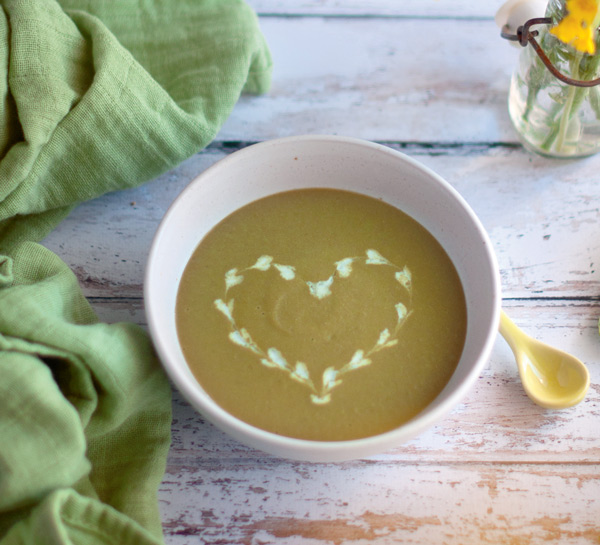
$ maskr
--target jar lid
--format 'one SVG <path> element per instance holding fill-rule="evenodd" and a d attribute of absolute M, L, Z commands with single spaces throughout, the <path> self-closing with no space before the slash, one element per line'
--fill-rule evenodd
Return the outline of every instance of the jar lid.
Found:
<path fill-rule="evenodd" d="M 546 0 L 507 0 L 498 10 L 495 16 L 495 21 L 499 28 L 514 34 L 516 34 L 519 27 L 523 25 L 529 20 L 534 18 L 543 17 L 545 14 L 547 4 Z M 515 47 L 519 47 L 519 43 L 515 43 Z"/>

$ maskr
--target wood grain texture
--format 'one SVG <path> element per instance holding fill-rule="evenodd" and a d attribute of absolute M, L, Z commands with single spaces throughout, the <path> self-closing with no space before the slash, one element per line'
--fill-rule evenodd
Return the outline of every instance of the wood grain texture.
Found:
<path fill-rule="evenodd" d="M 476 3 L 471 0 L 324 0 L 250 0 L 249 4 L 263 17 L 267 15 L 312 16 L 349 17 L 347 16 L 378 17 L 441 17 L 464 18 L 492 18 L 499 7 L 503 4 L 503 0 L 484 0 Z"/>
<path fill-rule="evenodd" d="M 168 507 L 177 509 L 182 515 L 164 525 L 170 542 L 179 544 L 208 543 L 295 543 L 359 544 L 374 543 L 492 543 L 496 544 L 597 543 L 600 532 L 597 516 L 599 466 L 574 466 L 572 474 L 565 474 L 561 466 L 524 464 L 439 464 L 394 462 L 373 464 L 355 463 L 305 467 L 290 465 L 259 464 L 244 466 L 213 467 L 209 475 L 199 476 L 198 467 L 181 466 L 168 473 L 161 492 L 172 500 Z M 583 496 L 594 499 L 584 503 L 577 500 Z"/>
<path fill-rule="evenodd" d="M 527 333 L 579 356 L 590 368 L 593 383 L 583 403 L 565 411 L 548 411 L 535 406 L 524 394 L 509 346 L 498 336 L 487 366 L 463 401 L 441 421 L 414 440 L 375 457 L 338 464 L 308 464 L 276 458 L 240 444 L 213 427 L 174 390 L 172 445 L 159 497 L 167 545 L 226 544 L 323 545 L 408 544 L 592 545 L 600 543 L 600 338 L 597 321 L 600 314 L 599 157 L 573 161 L 554 161 L 531 155 L 521 147 L 505 112 L 509 80 L 519 53 L 500 38 L 492 17 L 502 1 L 456 0 L 251 0 L 273 53 L 275 67 L 272 91 L 264 97 L 242 97 L 214 143 L 170 172 L 138 188 L 108 195 L 80 206 L 44 242 L 71 266 L 99 317 L 106 322 L 132 321 L 146 327 L 142 294 L 144 267 L 154 231 L 171 202 L 194 177 L 229 153 L 254 142 L 293 134 L 332 133 L 374 140 L 410 155 L 443 176 L 469 203 L 490 235 L 500 266 L 505 310 Z"/>
<path fill-rule="evenodd" d="M 416 159 L 439 174 L 457 189 L 473 209 L 490 235 L 499 263 L 505 297 L 516 298 L 541 297 L 570 297 L 595 299 L 600 296 L 600 237 L 596 236 L 600 209 L 596 196 L 598 191 L 597 158 L 573 162 L 556 162 L 532 156 L 520 147 L 485 145 L 437 146 L 388 144 Z M 203 170 L 230 152 L 232 148 L 215 145 L 191 158 L 167 174 L 138 188 L 109 195 L 81 205 L 44 241 L 47 246 L 60 254 L 76 273 L 87 295 L 98 297 L 140 297 L 147 254 L 155 231 L 167 208 L 182 189 Z"/>
<path fill-rule="evenodd" d="M 432 142 L 516 142 L 506 111 L 507 89 L 518 51 L 499 36 L 499 30 L 492 20 L 394 18 L 377 20 L 366 18 L 294 18 L 268 17 L 261 20 L 261 27 L 272 48 L 274 63 L 273 87 L 267 96 L 243 97 L 219 134 L 218 140 L 239 140 L 241 134 L 249 141 L 306 133 L 321 133 L 359 136 L 372 140 Z"/>

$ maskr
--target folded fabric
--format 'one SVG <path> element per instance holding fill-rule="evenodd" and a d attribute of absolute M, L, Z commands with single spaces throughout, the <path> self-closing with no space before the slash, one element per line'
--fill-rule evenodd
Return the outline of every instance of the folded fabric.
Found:
<path fill-rule="evenodd" d="M 110 191 L 136 185 L 168 170 L 209 143 L 232 110 L 242 91 L 261 93 L 268 87 L 270 58 L 253 12 L 240 0 L 119 0 L 64 0 L 61 6 L 51 0 L 3 0 L 0 18 L 0 94 L 2 102 L 0 124 L 0 247 L 23 240 L 40 240 L 76 203 Z"/>
<path fill-rule="evenodd" d="M 33 543 L 41 545 L 59 543 L 96 543 L 93 539 L 85 541 L 72 535 L 72 526 L 79 536 L 87 531 L 97 534 L 98 513 L 106 510 L 100 503 L 106 504 L 121 512 L 106 513 L 106 536 L 121 532 L 121 526 L 132 526 L 130 519 L 140 526 L 139 536 L 144 536 L 143 526 L 151 535 L 160 536 L 159 516 L 156 503 L 156 491 L 162 477 L 169 444 L 170 412 L 170 388 L 154 358 L 151 345 L 142 330 L 130 324 L 100 324 L 80 291 L 75 277 L 59 258 L 37 244 L 27 242 L 20 245 L 11 259 L 4 258 L 0 267 L 0 349 L 0 535 L 9 532 L 0 543 Z M 98 500 L 98 506 L 80 509 L 82 518 L 78 519 L 71 513 L 69 526 L 63 519 L 64 506 L 48 507 L 58 501 L 48 497 L 60 490 L 60 504 L 80 506 L 82 495 Z M 55 536 L 51 533 L 61 526 L 66 527 Z M 119 538 L 100 542 L 123 543 Z M 38 502 L 47 506 L 31 511 Z"/>
<path fill-rule="evenodd" d="M 0 544 L 151 544 L 163 542 L 156 492 L 164 472 L 170 437 L 170 389 L 145 332 L 134 324 L 100 324 L 66 264 L 38 243 L 80 202 L 114 190 L 136 186 L 163 173 L 211 142 L 243 91 L 262 93 L 270 84 L 270 56 L 252 10 L 241 0 L 62 0 L 0 0 L 0 278 Z"/>

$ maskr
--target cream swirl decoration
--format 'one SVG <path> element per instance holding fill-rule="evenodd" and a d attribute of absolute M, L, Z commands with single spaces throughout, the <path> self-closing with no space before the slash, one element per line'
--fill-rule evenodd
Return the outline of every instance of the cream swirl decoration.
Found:
<path fill-rule="evenodd" d="M 263 366 L 284 371 L 290 378 L 304 385 L 311 391 L 311 401 L 319 406 L 330 402 L 332 390 L 341 384 L 345 374 L 372 364 L 374 355 L 382 350 L 395 346 L 400 329 L 411 313 L 404 303 L 399 302 L 394 305 L 397 317 L 396 323 L 391 327 L 382 330 L 373 346 L 369 349 L 357 349 L 349 361 L 339 368 L 332 366 L 325 369 L 316 384 L 310 374 L 307 366 L 302 360 L 291 364 L 282 352 L 275 347 L 263 348 L 256 343 L 246 328 L 238 326 L 234 313 L 234 298 L 229 297 L 230 290 L 244 282 L 244 275 L 253 272 L 264 272 L 274 268 L 283 280 L 290 281 L 296 279 L 296 270 L 293 266 L 276 263 L 271 255 L 261 255 L 254 265 L 243 269 L 233 268 L 225 273 L 225 296 L 214 301 L 215 306 L 229 321 L 231 328 L 229 335 L 230 341 L 239 346 L 252 352 Z M 331 295 L 331 288 L 337 278 L 348 278 L 352 273 L 354 263 L 363 262 L 367 265 L 391 267 L 396 283 L 410 296 L 412 292 L 412 276 L 410 270 L 406 267 L 401 268 L 389 261 L 374 249 L 367 249 L 366 256 L 348 257 L 336 262 L 334 272 L 328 279 L 317 282 L 305 282 L 310 294 L 317 299 L 321 300 Z"/>

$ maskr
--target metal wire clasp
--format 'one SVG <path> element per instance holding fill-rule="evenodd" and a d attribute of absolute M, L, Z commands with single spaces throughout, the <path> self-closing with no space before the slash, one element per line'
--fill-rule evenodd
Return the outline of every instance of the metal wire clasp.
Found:
<path fill-rule="evenodd" d="M 591 87 L 600 84 L 600 78 L 589 80 L 577 80 L 569 77 L 561 73 L 552 63 L 540 46 L 535 37 L 539 34 L 537 30 L 529 30 L 532 25 L 545 24 L 549 25 L 553 23 L 553 18 L 545 17 L 543 18 L 534 18 L 529 20 L 517 29 L 517 33 L 513 34 L 508 31 L 508 25 L 504 26 L 501 32 L 501 36 L 506 39 L 512 41 L 517 41 L 520 45 L 524 47 L 530 44 L 548 69 L 557 79 L 567 84 L 580 87 Z"/>

